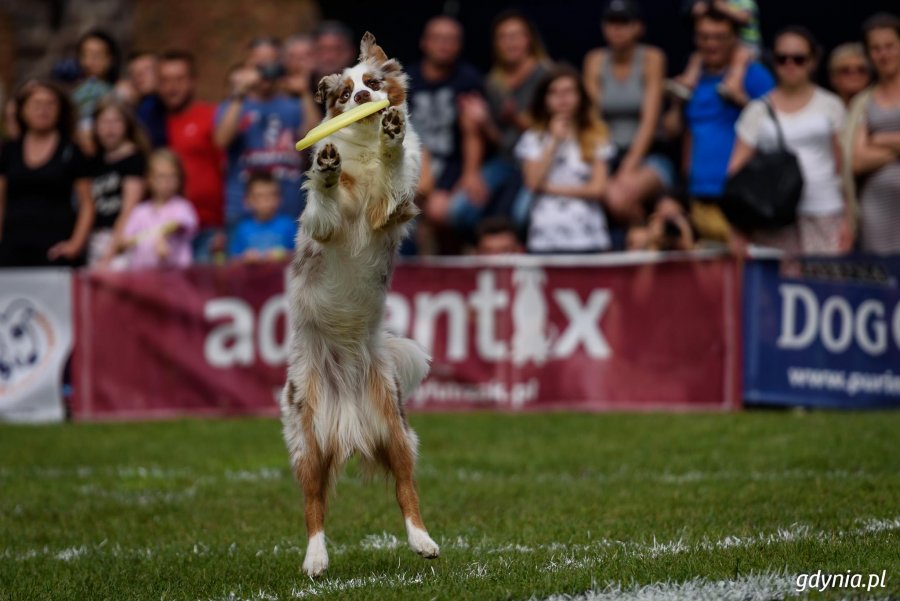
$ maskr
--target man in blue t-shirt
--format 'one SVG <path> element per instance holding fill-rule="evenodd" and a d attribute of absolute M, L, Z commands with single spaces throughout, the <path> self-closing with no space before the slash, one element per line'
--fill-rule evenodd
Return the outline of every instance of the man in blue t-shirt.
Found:
<path fill-rule="evenodd" d="M 459 60 L 462 48 L 463 29 L 457 20 L 446 16 L 433 17 L 426 24 L 419 44 L 423 55 L 420 63 L 409 68 L 408 73 L 410 79 L 408 97 L 411 121 L 429 154 L 431 173 L 435 182 L 435 192 L 426 199 L 425 214 L 434 221 L 443 222 L 447 215 L 451 190 L 462 189 L 470 196 L 480 201 L 486 200 L 488 190 L 481 174 L 484 146 L 479 133 L 461 131 L 458 106 L 459 100 L 469 94 L 484 94 L 483 78 L 476 68 Z"/>
<path fill-rule="evenodd" d="M 279 47 L 274 39 L 261 39 L 252 43 L 246 67 L 235 70 L 231 75 L 232 94 L 217 108 L 215 138 L 217 145 L 226 150 L 228 162 L 225 181 L 226 211 L 226 224 L 230 227 L 248 215 L 244 202 L 246 184 L 251 173 L 262 172 L 269 173 L 280 185 L 281 198 L 278 213 L 293 219 L 298 218 L 305 204 L 301 189 L 302 167 L 301 158 L 294 148 L 295 143 L 311 125 L 308 121 L 309 111 L 303 108 L 313 100 L 309 94 L 299 100 L 277 93 L 277 83 L 282 74 Z"/>
<path fill-rule="evenodd" d="M 738 27 L 728 16 L 710 10 L 698 19 L 695 26 L 695 42 L 703 64 L 702 76 L 690 100 L 684 109 L 687 130 L 685 156 L 687 162 L 688 192 L 691 199 L 691 216 L 701 238 L 727 242 L 730 236 L 730 229 L 720 209 L 721 197 L 724 192 L 729 162 L 735 140 L 735 125 L 743 107 L 737 105 L 723 98 L 718 91 L 739 44 Z M 761 64 L 754 62 L 749 65 L 744 81 L 744 88 L 750 100 L 762 97 L 773 89 L 775 84 L 773 77 Z"/>

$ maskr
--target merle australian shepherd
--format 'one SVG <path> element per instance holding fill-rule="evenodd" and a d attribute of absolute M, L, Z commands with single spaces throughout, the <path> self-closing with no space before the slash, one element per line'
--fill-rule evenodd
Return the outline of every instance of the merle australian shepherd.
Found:
<path fill-rule="evenodd" d="M 335 133 L 314 147 L 312 164 L 305 187 L 308 203 L 303 213 L 289 279 L 290 318 L 293 334 L 287 381 L 281 399 L 283 429 L 294 473 L 303 490 L 308 543 L 303 569 L 311 578 L 322 574 L 329 564 L 324 534 L 327 495 L 344 463 L 356 453 L 367 471 L 384 470 L 395 478 L 397 499 L 404 519 L 410 547 L 425 558 L 437 558 L 440 549 L 427 532 L 420 514 L 414 475 L 418 441 L 404 414 L 404 403 L 426 375 L 430 358 L 418 344 L 385 331 L 382 322 L 386 294 L 397 248 L 417 210 L 413 201 L 420 170 L 420 141 L 409 123 L 406 99 L 407 77 L 398 61 L 389 59 L 368 31 L 362 38 L 359 63 L 340 74 L 325 76 L 318 85 L 317 100 L 326 106 L 326 120 L 362 104 L 387 98 L 389 107 Z"/>

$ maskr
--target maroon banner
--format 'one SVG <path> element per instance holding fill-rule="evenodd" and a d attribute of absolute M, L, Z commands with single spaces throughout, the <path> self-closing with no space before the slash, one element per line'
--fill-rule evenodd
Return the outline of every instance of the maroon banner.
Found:
<path fill-rule="evenodd" d="M 433 356 L 432 372 L 410 401 L 412 409 L 451 410 L 481 407 L 512 410 L 729 409 L 739 406 L 739 315 L 736 267 L 731 260 L 715 256 L 661 261 L 645 256 L 642 263 L 628 257 L 558 258 L 513 257 L 494 260 L 463 258 L 400 263 L 387 300 L 385 324 L 396 333 L 418 340 Z M 79 418 L 140 418 L 190 414 L 275 413 L 289 348 L 283 266 L 270 264 L 123 274 L 83 272 L 77 279 L 76 309 L 75 416 Z"/>

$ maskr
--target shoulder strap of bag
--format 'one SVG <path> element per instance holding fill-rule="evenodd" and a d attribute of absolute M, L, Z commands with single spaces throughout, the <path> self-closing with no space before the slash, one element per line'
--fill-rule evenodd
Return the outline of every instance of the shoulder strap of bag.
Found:
<path fill-rule="evenodd" d="M 769 99 L 762 100 L 767 110 L 770 117 L 774 123 L 776 129 L 779 147 L 780 150 L 786 150 L 786 144 L 784 135 L 779 121 Z"/>

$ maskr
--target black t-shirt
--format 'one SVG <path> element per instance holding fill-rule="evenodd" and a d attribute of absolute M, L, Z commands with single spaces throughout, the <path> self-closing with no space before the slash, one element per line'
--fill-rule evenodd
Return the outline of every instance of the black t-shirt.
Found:
<path fill-rule="evenodd" d="M 121 212 L 123 201 L 123 185 L 126 177 L 143 177 L 146 169 L 146 160 L 140 152 L 135 153 L 113 162 L 107 162 L 103 157 L 98 155 L 92 162 L 91 169 L 93 173 L 92 192 L 96 213 L 94 224 L 94 229 L 108 229 L 113 227 Z"/>
<path fill-rule="evenodd" d="M 428 81 L 422 76 L 420 65 L 414 65 L 408 72 L 410 79 L 408 97 L 411 121 L 423 144 L 430 154 L 432 171 L 439 189 L 451 189 L 461 174 L 462 158 L 458 119 L 457 100 L 461 94 L 472 92 L 484 93 L 483 78 L 476 68 L 467 64 L 459 64 L 449 77 L 441 81 Z"/>
<path fill-rule="evenodd" d="M 75 204 L 73 198 L 73 187 L 76 180 L 91 176 L 88 160 L 73 142 L 62 139 L 48 162 L 36 168 L 31 168 L 24 163 L 22 142 L 18 140 L 5 141 L 0 148 L 0 175 L 6 179 L 6 201 L 1 241 L 3 264 L 40 264 L 39 258 L 53 245 L 70 237 L 73 232 L 76 216 Z M 38 259 L 18 261 L 17 257 L 26 255 Z"/>

